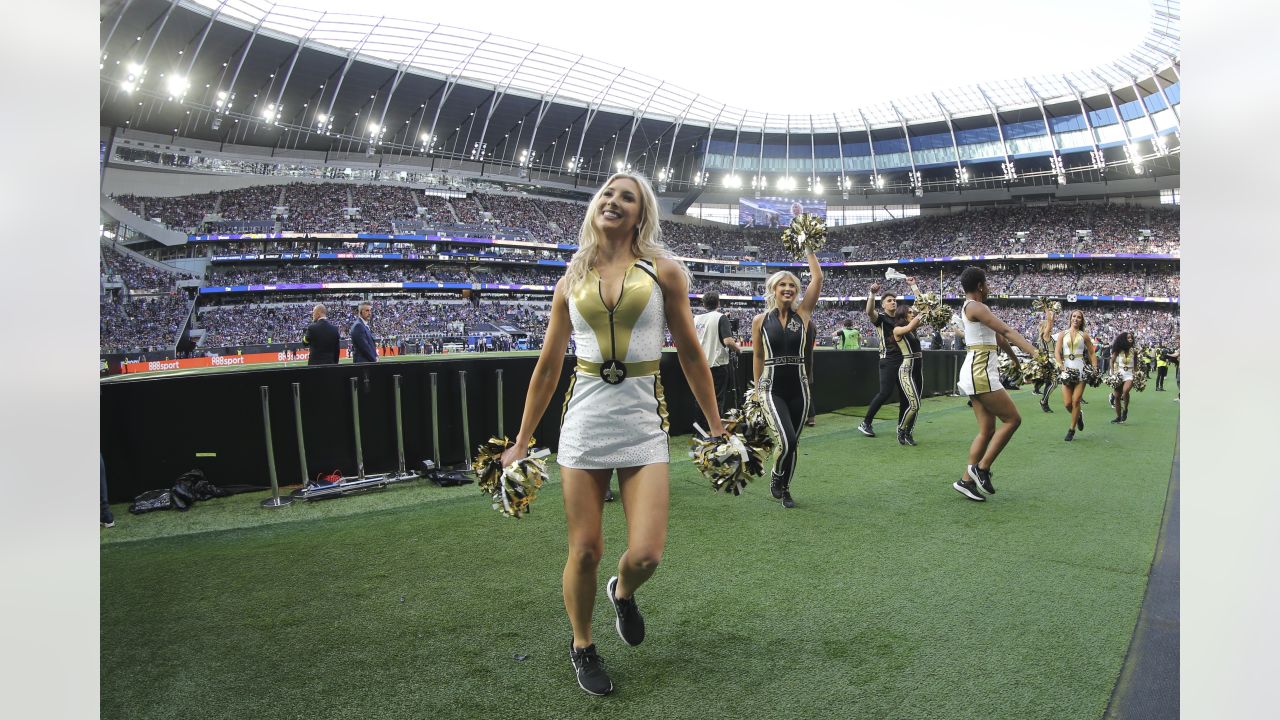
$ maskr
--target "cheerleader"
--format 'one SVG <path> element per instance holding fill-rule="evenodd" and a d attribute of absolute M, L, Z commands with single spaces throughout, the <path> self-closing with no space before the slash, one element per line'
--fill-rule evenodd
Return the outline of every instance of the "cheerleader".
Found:
<path fill-rule="evenodd" d="M 753 317 L 752 327 L 754 379 L 780 440 L 771 480 L 771 494 L 788 509 L 797 507 L 788 489 L 796 468 L 798 437 L 808 416 L 810 391 L 804 359 L 810 348 L 809 330 L 812 314 L 818 300 L 824 275 L 816 255 L 810 251 L 807 256 L 811 279 L 797 307 L 796 299 L 799 295 L 799 278 L 787 271 L 780 271 L 770 276 L 765 285 L 766 312 Z"/>
<path fill-rule="evenodd" d="M 656 571 L 665 546 L 669 512 L 668 417 L 659 370 L 665 323 L 677 347 L 681 368 L 713 434 L 723 434 L 711 374 L 695 334 L 688 298 L 689 272 L 662 244 L 657 199 L 646 179 L 626 172 L 612 175 L 591 201 L 579 233 L 579 247 L 554 290 L 550 320 L 540 355 L 530 380 L 519 434 L 502 459 L 504 467 L 524 457 L 533 431 L 537 427 L 561 377 L 566 348 L 572 335 L 577 351 L 577 365 L 564 400 L 558 453 L 568 534 L 568 558 L 562 575 L 563 597 L 572 630 L 569 654 L 580 688 L 593 695 L 605 695 L 614 689 L 591 637 L 598 568 L 604 549 L 602 511 L 611 476 L 616 469 L 627 526 L 627 548 L 619 558 L 617 575 L 610 578 L 605 589 L 616 615 L 615 629 L 626 644 L 636 646 L 645 638 L 645 625 L 636 603 L 635 591 Z"/>
<path fill-rule="evenodd" d="M 1038 333 L 1040 350 L 1051 357 L 1054 353 L 1055 338 L 1053 330 L 1055 319 L 1055 313 L 1050 307 L 1045 310 L 1045 317 L 1040 324 Z M 1053 413 L 1049 403 L 1049 398 L 1052 392 L 1053 388 L 1057 386 L 1057 373 L 1055 372 L 1048 380 L 1037 385 L 1037 390 L 1040 394 L 1040 405 L 1044 413 Z"/>
<path fill-rule="evenodd" d="M 1113 389 L 1112 396 L 1112 404 L 1115 409 L 1116 417 L 1111 422 L 1116 425 L 1127 421 L 1130 393 L 1134 378 L 1134 373 L 1136 366 L 1136 354 L 1133 344 L 1133 333 L 1120 333 L 1114 340 L 1111 348 L 1112 370 L 1121 376 L 1124 382 L 1121 387 Z"/>
<path fill-rule="evenodd" d="M 898 377 L 902 398 L 905 402 L 900 407 L 897 437 L 900 444 L 913 446 L 917 445 L 913 435 L 913 430 L 918 414 L 923 386 L 923 376 L 921 343 L 915 332 L 921 323 L 923 317 L 916 313 L 911 305 L 899 304 L 894 314 L 895 326 L 893 332 L 894 341 L 898 344 L 903 360 L 898 369 Z"/>
<path fill-rule="evenodd" d="M 968 351 L 957 382 L 959 389 L 969 396 L 978 426 L 978 433 L 971 445 L 966 470 L 960 481 L 953 483 L 953 488 L 970 500 L 986 501 L 982 493 L 994 494 L 991 467 L 1020 424 L 1020 415 L 1012 399 L 1000 383 L 997 350 L 1005 352 L 1017 366 L 1018 362 L 1010 343 L 1032 356 L 1036 349 L 1019 333 L 994 316 L 984 302 L 989 293 L 984 270 L 969 266 L 961 273 L 960 280 L 967 297 L 960 312 Z M 996 417 L 1003 421 L 998 430 L 995 426 Z"/>
<path fill-rule="evenodd" d="M 1076 308 L 1069 315 L 1068 328 L 1059 335 L 1055 348 L 1055 357 L 1059 367 L 1083 373 L 1087 359 L 1096 373 L 1098 361 L 1095 346 L 1085 329 L 1086 323 L 1083 311 Z M 1062 386 L 1064 406 L 1070 414 L 1069 428 L 1064 440 L 1072 441 L 1077 430 L 1083 431 L 1085 427 L 1081 404 L 1086 383 L 1081 379 L 1070 383 L 1064 382 Z"/>

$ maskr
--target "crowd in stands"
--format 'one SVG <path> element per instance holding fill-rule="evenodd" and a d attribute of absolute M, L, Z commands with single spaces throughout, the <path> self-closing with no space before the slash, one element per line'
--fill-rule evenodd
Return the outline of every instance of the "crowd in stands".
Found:
<path fill-rule="evenodd" d="M 162 224 L 172 229 L 185 231 L 198 227 L 203 220 L 206 214 L 213 212 L 219 193 L 204 193 L 200 194 L 166 197 L 142 197 L 129 194 L 115 197 L 116 202 L 126 209 L 147 220 L 159 219 Z"/>
<path fill-rule="evenodd" d="M 868 260 L 909 257 L 1058 252 L 1115 253 L 1177 253 L 1179 248 L 1179 211 L 1177 207 L 1058 203 L 1044 206 L 997 206 L 877 223 L 830 227 L 824 254 L 835 259 Z M 460 224 L 490 235 L 496 228 L 515 228 L 529 238 L 574 243 L 586 206 L 580 203 L 481 192 L 447 200 L 398 186 L 345 183 L 293 183 L 283 187 L 288 216 L 282 219 L 283 230 L 310 232 L 391 232 L 396 222 L 417 221 L 417 206 L 426 206 L 431 224 Z M 136 211 L 145 207 L 147 217 L 159 217 L 171 227 L 191 228 L 216 207 L 226 220 L 271 220 L 274 207 L 280 203 L 281 186 L 263 186 L 223 192 L 170 198 L 118 197 L 119 202 Z M 665 243 L 680 255 L 775 261 L 789 259 L 778 240 L 778 230 L 744 229 L 717 224 L 661 221 Z M 342 211 L 350 205 L 361 209 L 359 219 L 349 220 Z"/>
<path fill-rule="evenodd" d="M 266 266 L 220 265 L 211 270 L 209 284 L 215 286 L 313 282 L 464 282 L 554 285 L 563 274 L 562 268 L 513 265 L 488 265 L 465 268 L 460 265 L 409 263 L 330 263 L 304 265 L 296 263 Z M 1072 270 L 1048 272 L 1025 269 L 1021 272 L 1002 272 L 992 277 L 992 293 L 1017 296 L 1118 295 L 1161 297 L 1179 296 L 1180 279 L 1174 272 L 1129 273 L 1096 271 L 1086 266 L 1076 266 Z M 882 274 L 859 269 L 853 270 L 829 269 L 822 292 L 823 296 L 865 297 L 871 282 L 881 282 L 887 290 L 905 293 L 909 291 L 905 281 L 886 281 Z M 715 291 L 725 295 L 763 295 L 764 278 L 735 280 L 696 276 L 690 291 L 701 293 Z M 916 279 L 921 292 L 940 292 L 938 275 L 923 271 Z M 959 294 L 959 269 L 948 268 L 945 293 Z"/>
<path fill-rule="evenodd" d="M 161 295 L 140 297 L 119 301 L 107 296 L 100 299 L 100 353 L 123 353 L 144 351 L 154 349 L 171 349 L 177 341 L 190 309 L 190 302 L 184 292 L 174 292 Z"/>
<path fill-rule="evenodd" d="M 423 334 L 443 334 L 462 337 L 476 329 L 487 330 L 489 325 L 515 328 L 540 337 L 545 333 L 549 305 L 544 301 L 519 302 L 486 300 L 476 301 L 381 300 L 374 298 L 370 325 L 376 338 L 381 340 Z M 311 319 L 309 314 L 317 302 L 326 304 L 329 317 L 345 339 L 356 318 L 356 309 L 360 300 L 346 297 L 318 295 L 303 301 L 284 303 L 240 303 L 215 306 L 199 311 L 196 326 L 206 331 L 203 347 L 210 348 L 267 343 L 298 342 Z"/>
<path fill-rule="evenodd" d="M 100 255 L 100 274 L 105 282 L 120 282 L 130 291 L 166 291 L 174 289 L 176 280 L 193 278 L 192 274 L 176 270 L 167 271 L 139 261 L 125 254 L 105 248 Z"/>

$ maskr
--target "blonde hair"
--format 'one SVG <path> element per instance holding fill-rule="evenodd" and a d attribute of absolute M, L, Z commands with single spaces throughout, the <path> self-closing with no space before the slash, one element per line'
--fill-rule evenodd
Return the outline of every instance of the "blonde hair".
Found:
<path fill-rule="evenodd" d="M 1085 332 L 1087 326 L 1085 314 L 1084 314 L 1083 310 L 1077 308 L 1071 311 L 1068 316 L 1067 330 L 1074 330 L 1074 313 L 1080 313 L 1081 319 L 1081 325 L 1079 329 L 1082 333 Z"/>
<path fill-rule="evenodd" d="M 796 284 L 798 298 L 802 289 L 799 278 L 794 274 L 789 271 L 783 270 L 775 273 L 768 278 L 765 284 L 765 291 L 764 295 L 766 304 L 765 313 L 767 314 L 778 307 L 775 292 L 777 284 L 783 280 L 788 278 Z"/>
<path fill-rule="evenodd" d="M 692 284 L 692 275 L 688 270 L 663 243 L 656 195 L 647 179 L 637 173 L 619 172 L 610 176 L 597 191 L 588 205 L 579 233 L 578 249 L 569 262 L 565 273 L 566 291 L 571 293 L 586 277 L 595 262 L 602 236 L 595 223 L 604 190 L 617 179 L 631 179 L 639 187 L 641 202 L 641 218 L 631 245 L 631 251 L 637 258 L 651 258 L 664 257 L 675 261 L 683 272 L 687 284 Z"/>

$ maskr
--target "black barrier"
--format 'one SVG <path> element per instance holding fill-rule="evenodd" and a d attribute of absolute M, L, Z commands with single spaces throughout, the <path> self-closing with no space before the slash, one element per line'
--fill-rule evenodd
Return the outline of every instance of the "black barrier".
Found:
<path fill-rule="evenodd" d="M 170 487 L 177 476 L 199 467 L 213 483 L 270 485 L 262 454 L 261 386 L 266 386 L 279 398 L 293 397 L 293 383 L 299 383 L 306 434 L 306 458 L 310 473 L 355 474 L 351 379 L 355 378 L 362 419 L 362 449 L 367 473 L 393 473 L 398 467 L 394 374 L 401 375 L 402 423 L 406 463 L 414 468 L 438 450 L 442 466 L 462 464 L 470 448 L 464 448 L 459 370 L 468 372 L 468 434 L 478 443 L 498 431 L 499 400 L 508 436 L 517 432 L 536 357 L 471 355 L 357 365 L 300 366 L 172 376 L 124 377 L 101 383 L 100 436 L 112 502 L 126 502 L 145 490 Z M 815 400 L 818 413 L 868 403 L 877 391 L 878 357 L 876 351 L 819 351 L 815 356 Z M 667 400 L 672 435 L 688 434 L 698 414 L 675 352 L 664 352 L 659 368 Z M 277 412 L 271 417 L 278 477 L 297 478 L 302 474 L 295 416 Z M 951 393 L 963 352 L 931 351 L 924 354 L 924 394 Z M 562 402 L 575 359 L 567 356 L 557 388 L 535 433 L 539 447 L 557 447 Z M 439 448 L 432 448 L 431 372 L 438 375 Z M 741 355 L 737 380 L 741 394 L 752 377 L 752 356 L 747 350 Z M 491 380 L 502 370 L 504 392 Z"/>

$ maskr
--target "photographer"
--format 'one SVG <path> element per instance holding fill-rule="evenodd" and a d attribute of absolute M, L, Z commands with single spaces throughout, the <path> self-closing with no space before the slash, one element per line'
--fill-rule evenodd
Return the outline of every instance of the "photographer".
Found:
<path fill-rule="evenodd" d="M 735 355 L 740 352 L 740 346 L 733 334 L 731 320 L 727 315 L 719 311 L 719 292 L 712 291 L 703 295 L 703 304 L 707 312 L 694 317 L 694 329 L 711 371 L 717 402 L 718 412 L 723 416 L 727 405 L 730 351 Z"/>

